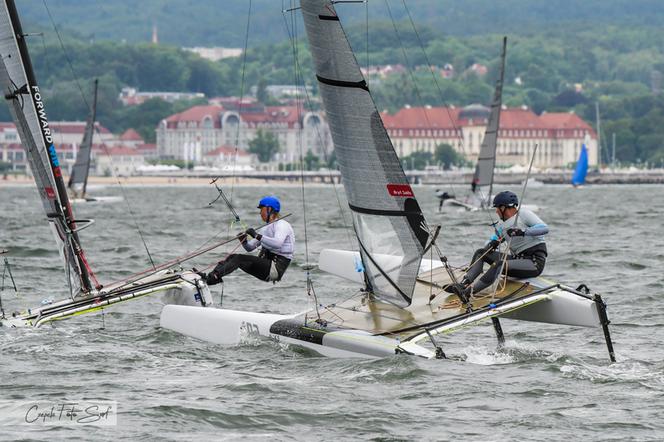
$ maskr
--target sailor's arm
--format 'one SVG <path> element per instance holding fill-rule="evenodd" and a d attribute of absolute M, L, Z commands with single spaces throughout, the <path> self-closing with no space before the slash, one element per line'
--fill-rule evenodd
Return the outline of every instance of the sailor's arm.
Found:
<path fill-rule="evenodd" d="M 246 251 L 250 252 L 257 248 L 260 244 L 259 240 L 253 239 L 248 239 L 247 235 L 245 234 L 241 236 L 240 235 L 239 239 L 243 247 Z"/>
<path fill-rule="evenodd" d="M 261 245 L 265 246 L 271 250 L 280 250 L 286 239 L 288 234 L 288 229 L 281 225 L 281 223 L 277 223 L 275 226 L 273 236 L 272 237 L 261 234 L 258 235 L 257 238 Z"/>
<path fill-rule="evenodd" d="M 536 214 L 529 210 L 523 209 L 521 214 L 523 222 L 527 227 L 524 232 L 524 236 L 541 236 L 547 234 L 549 231 L 548 225 L 541 220 Z"/>

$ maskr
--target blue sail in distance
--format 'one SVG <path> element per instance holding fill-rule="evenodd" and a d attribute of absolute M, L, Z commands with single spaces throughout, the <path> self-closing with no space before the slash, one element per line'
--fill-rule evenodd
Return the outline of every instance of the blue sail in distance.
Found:
<path fill-rule="evenodd" d="M 572 178 L 572 185 L 576 186 L 583 185 L 587 174 L 588 164 L 588 155 L 586 146 L 583 144 L 580 152 L 575 171 Z"/>

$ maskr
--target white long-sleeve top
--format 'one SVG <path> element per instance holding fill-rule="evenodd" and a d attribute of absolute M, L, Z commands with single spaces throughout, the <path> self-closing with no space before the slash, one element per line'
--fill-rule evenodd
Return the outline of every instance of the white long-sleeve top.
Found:
<path fill-rule="evenodd" d="M 257 229 L 257 233 L 262 234 L 261 240 L 251 239 L 242 244 L 246 251 L 254 251 L 259 245 L 273 253 L 283 256 L 288 259 L 293 259 L 295 238 L 293 228 L 286 220 L 280 219 L 271 224 Z"/>

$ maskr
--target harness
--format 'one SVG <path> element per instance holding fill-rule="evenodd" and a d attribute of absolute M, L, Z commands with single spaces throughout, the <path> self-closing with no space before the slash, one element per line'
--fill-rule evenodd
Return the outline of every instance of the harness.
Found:
<path fill-rule="evenodd" d="M 514 255 L 514 258 L 521 259 L 531 259 L 535 265 L 537 269 L 541 272 L 543 269 L 548 255 L 546 245 L 545 243 L 536 244 L 536 245 L 522 251 L 518 254 Z"/>
<path fill-rule="evenodd" d="M 267 279 L 269 281 L 280 281 L 283 275 L 290 264 L 291 260 L 281 255 L 279 255 L 271 251 L 262 246 L 258 256 L 261 258 L 270 260 L 272 263 L 269 275 Z"/>

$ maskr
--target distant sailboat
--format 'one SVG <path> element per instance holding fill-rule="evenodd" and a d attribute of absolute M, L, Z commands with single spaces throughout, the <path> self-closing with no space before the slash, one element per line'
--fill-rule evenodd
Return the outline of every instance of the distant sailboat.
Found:
<path fill-rule="evenodd" d="M 71 199 L 71 203 L 94 202 L 108 202 L 121 200 L 121 197 L 101 196 L 92 197 L 87 194 L 87 187 L 91 162 L 91 153 L 95 129 L 97 101 L 98 84 L 98 80 L 95 79 L 92 105 L 84 132 L 83 139 L 80 145 L 77 153 L 75 162 L 70 175 L 67 186 Z"/>
<path fill-rule="evenodd" d="M 571 182 L 574 187 L 579 187 L 585 184 L 586 177 L 588 168 L 588 154 L 587 149 L 585 143 L 582 146 L 573 176 Z"/>
<path fill-rule="evenodd" d="M 471 185 L 471 195 L 463 201 L 453 198 L 447 198 L 441 203 L 444 205 L 459 206 L 469 210 L 478 210 L 484 207 L 490 207 L 495 168 L 498 133 L 500 125 L 500 117 L 502 105 L 502 93 L 504 81 L 507 40 L 504 36 L 501 55 L 500 74 L 496 84 L 488 121 Z"/>
<path fill-rule="evenodd" d="M 53 233 L 58 251 L 63 261 L 67 284 L 63 289 L 69 291 L 69 297 L 56 301 L 49 301 L 38 307 L 6 315 L 0 314 L 0 325 L 13 327 L 24 326 L 39 326 L 52 321 L 65 319 L 86 313 L 98 311 L 115 304 L 155 293 L 163 293 L 175 302 L 193 305 L 209 305 L 211 301 L 208 286 L 194 273 L 167 269 L 150 271 L 137 275 L 132 275 L 126 280 L 104 286 L 99 283 L 85 254 L 79 235 L 81 231 L 92 224 L 93 220 L 77 219 L 74 214 L 63 178 L 40 89 L 37 83 L 14 1 L 4 0 L 0 9 L 0 86 L 15 123 L 49 224 Z M 42 289 L 51 296 L 53 292 L 50 287 Z"/>
<path fill-rule="evenodd" d="M 217 344 L 235 345 L 247 334 L 266 337 L 314 350 L 324 355 L 340 357 L 386 357 L 396 354 L 407 354 L 430 358 L 446 356 L 435 340 L 436 335 L 457 331 L 483 320 L 492 319 L 500 341 L 502 334 L 498 317 L 522 320 L 602 328 L 612 353 L 605 307 L 599 295 L 593 295 L 539 278 L 524 280 L 510 279 L 495 293 L 481 293 L 466 301 L 444 291 L 457 277 L 443 255 L 436 260 L 424 258 L 435 245 L 438 230 L 428 225 L 402 168 L 336 12 L 332 0 L 301 0 L 300 4 L 324 109 L 327 115 L 360 252 L 324 249 L 319 256 L 319 269 L 355 282 L 361 289 L 350 299 L 301 314 L 288 315 L 170 305 L 164 306 L 160 323 L 162 327 Z M 429 341 L 434 349 L 422 346 Z"/>

